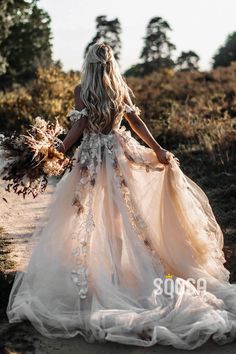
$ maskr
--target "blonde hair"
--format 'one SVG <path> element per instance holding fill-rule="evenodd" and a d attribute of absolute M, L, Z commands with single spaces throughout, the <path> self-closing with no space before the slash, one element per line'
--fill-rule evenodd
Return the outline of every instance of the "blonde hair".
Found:
<path fill-rule="evenodd" d="M 118 65 L 116 61 L 111 47 L 103 42 L 97 42 L 89 46 L 82 68 L 80 96 L 89 112 L 89 124 L 93 130 L 100 131 L 109 126 L 124 113 L 124 101 L 126 98 L 126 102 L 131 102 L 130 94 L 135 97 L 133 91 L 129 88 L 121 74 Z"/>

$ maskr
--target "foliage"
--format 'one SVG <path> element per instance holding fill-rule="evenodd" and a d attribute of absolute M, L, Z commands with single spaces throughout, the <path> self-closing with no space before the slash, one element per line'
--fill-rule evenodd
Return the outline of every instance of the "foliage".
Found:
<path fill-rule="evenodd" d="M 181 52 L 175 62 L 172 58 L 172 52 L 177 48 L 174 44 L 169 41 L 168 32 L 172 30 L 168 22 L 160 17 L 154 17 L 149 21 L 144 39 L 144 46 L 141 53 L 140 57 L 144 62 L 132 65 L 129 69 L 125 71 L 125 75 L 128 76 L 143 77 L 153 72 L 160 71 L 164 69 L 173 69 L 175 68 L 180 71 L 185 71 L 198 70 L 200 57 L 193 51 Z"/>
<path fill-rule="evenodd" d="M 128 82 L 136 93 L 139 106 L 143 109 L 143 117 L 150 127 L 155 136 L 172 147 L 181 144 L 195 144 L 210 152 L 213 148 L 215 144 L 222 144 L 228 141 L 233 131 L 236 114 L 236 93 L 235 89 L 236 81 L 236 66 L 233 65 L 229 68 L 219 68 L 209 72 L 178 72 L 168 69 L 153 73 L 143 78 L 127 78 Z"/>
<path fill-rule="evenodd" d="M 229 34 L 226 40 L 224 45 L 220 47 L 218 51 L 213 58 L 213 68 L 216 68 L 220 66 L 229 66 L 231 62 L 236 61 L 236 32 L 232 32 L 234 33 Z"/>
<path fill-rule="evenodd" d="M 86 47 L 84 55 L 86 55 L 87 52 L 90 45 L 93 44 L 98 41 L 102 41 L 109 45 L 110 45 L 113 50 L 115 58 L 119 61 L 120 56 L 121 44 L 120 36 L 121 32 L 121 26 L 118 18 L 116 18 L 112 20 L 107 20 L 107 16 L 103 15 L 102 16 L 98 16 L 96 19 L 96 29 L 97 31 L 91 42 Z"/>
<path fill-rule="evenodd" d="M 146 32 L 147 32 L 144 38 L 144 47 L 140 56 L 140 58 L 144 60 L 144 62 L 148 62 L 152 61 L 156 59 L 165 58 L 171 58 L 172 51 L 176 49 L 175 45 L 171 43 L 168 37 L 168 32 L 171 31 L 171 28 L 167 21 L 164 20 L 160 17 L 154 17 L 149 21 Z"/>
<path fill-rule="evenodd" d="M 0 15 L 3 30 L 0 36 L 0 89 L 11 86 L 14 83 L 23 83 L 35 77 L 35 73 L 38 66 L 47 66 L 52 63 L 51 40 L 51 31 L 50 24 L 51 20 L 48 13 L 38 7 L 37 2 L 39 0 L 8 0 L 3 2 Z"/>
<path fill-rule="evenodd" d="M 184 72 L 180 71 L 176 72 L 172 69 L 164 69 L 141 78 L 130 77 L 126 80 L 136 94 L 138 103 L 143 111 L 143 117 L 156 137 L 167 143 L 172 147 L 176 147 L 180 144 L 197 144 L 209 152 L 213 149 L 216 144 L 222 144 L 231 137 L 236 115 L 236 65 L 232 64 L 230 68 L 218 68 L 209 72 Z M 56 117 L 60 124 L 68 129 L 70 124 L 66 115 L 74 104 L 73 90 L 80 80 L 80 72 L 74 72 L 64 73 L 57 65 L 49 68 L 38 68 L 37 77 L 24 87 L 17 88 L 4 94 L 0 92 L 0 130 L 7 134 L 15 131 L 21 132 L 32 123 L 34 117 L 40 116 L 52 122 Z"/>
<path fill-rule="evenodd" d="M 24 87 L 20 87 L 7 92 L 0 92 L 0 131 L 8 134 L 14 132 L 14 131 L 21 132 L 33 122 L 33 118 L 37 116 L 44 117 L 51 121 L 58 117 L 59 122 L 66 127 L 68 127 L 69 123 L 65 114 L 73 107 L 74 103 L 73 91 L 75 86 L 80 82 L 80 73 L 72 71 L 65 73 L 57 66 L 52 66 L 49 68 L 38 68 L 36 75 L 36 79 L 28 83 Z"/>
<path fill-rule="evenodd" d="M 124 76 L 129 77 L 140 77 L 144 76 L 144 65 L 143 63 L 140 63 L 136 64 L 131 65 L 131 67 L 124 72 Z"/>
<path fill-rule="evenodd" d="M 164 68 L 169 68 L 174 67 L 174 62 L 171 57 L 173 52 L 176 48 L 174 44 L 169 41 L 168 32 L 171 31 L 171 28 L 167 21 L 166 21 L 160 17 L 153 17 L 149 22 L 147 26 L 146 32 L 146 36 L 144 38 L 144 46 L 141 53 L 140 57 L 143 62 L 136 65 L 131 68 L 131 71 L 126 71 L 126 75 L 129 75 L 133 73 L 137 76 L 143 76 L 157 70 Z"/>
<path fill-rule="evenodd" d="M 4 0 L 6 1 L 1 0 L 0 2 L 1 6 L 0 17 L 1 28 L 0 37 L 0 44 L 2 44 L 6 39 L 10 33 L 10 29 L 13 25 L 14 23 L 14 19 L 16 22 L 16 19 L 11 16 L 10 7 L 13 3 L 13 0 Z M 2 75 L 6 73 L 8 64 L 7 59 L 3 54 L 1 49 L 0 56 L 0 75 Z"/>
<path fill-rule="evenodd" d="M 160 70 L 167 69 L 172 69 L 174 66 L 174 62 L 172 59 L 166 58 L 159 58 L 161 59 L 156 59 L 146 63 L 139 63 L 132 66 L 127 70 L 126 70 L 124 74 L 128 77 L 132 76 L 139 77 L 143 77 L 153 72 L 162 71 Z"/>
<path fill-rule="evenodd" d="M 198 70 L 199 68 L 199 63 L 200 57 L 193 51 L 188 51 L 186 52 L 182 51 L 178 57 L 175 63 L 177 70 L 187 71 L 194 70 Z"/>

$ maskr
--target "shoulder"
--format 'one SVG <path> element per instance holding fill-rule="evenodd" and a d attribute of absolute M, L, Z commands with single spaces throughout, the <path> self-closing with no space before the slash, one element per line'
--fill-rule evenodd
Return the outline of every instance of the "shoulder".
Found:
<path fill-rule="evenodd" d="M 138 115 L 142 112 L 141 111 L 135 104 L 134 105 L 131 99 L 129 98 L 131 97 L 125 96 L 124 99 L 124 112 L 128 114 L 129 114 L 133 115 L 132 114 Z"/>

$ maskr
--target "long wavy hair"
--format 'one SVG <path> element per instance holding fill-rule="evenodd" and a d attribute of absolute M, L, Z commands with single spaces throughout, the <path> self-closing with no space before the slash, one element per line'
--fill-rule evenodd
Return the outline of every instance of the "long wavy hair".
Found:
<path fill-rule="evenodd" d="M 89 126 L 98 131 L 105 130 L 107 126 L 112 126 L 114 121 L 124 114 L 124 101 L 126 97 L 126 102 L 132 102 L 130 96 L 135 97 L 133 92 L 121 74 L 117 61 L 115 59 L 112 48 L 107 44 L 103 42 L 97 42 L 94 44 L 90 45 L 85 57 L 82 67 L 81 80 L 81 87 L 80 96 L 89 112 Z"/>

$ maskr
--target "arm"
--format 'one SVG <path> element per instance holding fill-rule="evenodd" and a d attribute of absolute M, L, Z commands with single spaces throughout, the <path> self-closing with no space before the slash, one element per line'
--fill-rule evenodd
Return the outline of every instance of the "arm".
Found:
<path fill-rule="evenodd" d="M 129 124 L 131 128 L 147 145 L 155 151 L 156 152 L 163 148 L 156 142 L 156 141 L 150 132 L 148 128 L 141 118 L 136 114 L 132 112 L 128 113 L 125 113 L 125 117 Z"/>
<path fill-rule="evenodd" d="M 61 144 L 58 149 L 58 151 L 63 152 L 65 153 L 70 147 L 76 143 L 76 142 L 80 137 L 84 129 L 87 125 L 87 117 L 84 116 L 79 119 L 81 120 L 76 121 L 68 132 L 66 136 Z"/>
<path fill-rule="evenodd" d="M 164 164 L 168 164 L 169 163 L 168 156 L 169 152 L 160 146 L 154 138 L 146 125 L 136 112 L 130 112 L 129 113 L 125 113 L 124 117 L 125 117 L 129 124 L 132 130 L 154 151 L 159 161 Z M 132 107 L 132 102 L 131 105 Z"/>
<path fill-rule="evenodd" d="M 82 116 L 79 120 L 75 121 L 71 128 L 64 139 L 61 145 L 59 146 L 58 151 L 63 152 L 65 153 L 80 137 L 83 131 L 86 127 L 88 122 L 86 116 Z M 75 109 L 79 111 L 86 107 L 80 97 L 80 85 L 77 86 L 76 86 L 74 91 Z"/>

